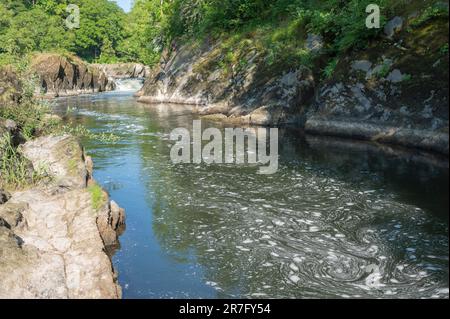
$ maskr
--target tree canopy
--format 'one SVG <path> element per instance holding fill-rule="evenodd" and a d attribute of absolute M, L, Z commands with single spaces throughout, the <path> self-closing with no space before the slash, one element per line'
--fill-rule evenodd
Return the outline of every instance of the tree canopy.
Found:
<path fill-rule="evenodd" d="M 270 54 L 278 51 L 294 58 L 301 53 L 301 37 L 308 33 L 318 34 L 324 37 L 330 45 L 328 49 L 332 55 L 354 47 L 364 46 L 370 38 L 377 34 L 379 30 L 370 30 L 365 27 L 366 8 L 373 0 L 177 0 L 134 0 L 132 11 L 127 14 L 113 1 L 103 0 L 3 0 L 0 4 L 0 55 L 21 55 L 35 51 L 63 51 L 73 53 L 88 61 L 110 62 L 121 61 L 135 61 L 151 65 L 157 62 L 163 47 L 168 45 L 175 39 L 182 41 L 198 40 L 207 36 L 218 36 L 227 37 L 259 31 L 266 39 L 263 45 Z M 76 4 L 80 9 L 80 27 L 73 29 L 67 28 L 65 21 L 69 14 L 66 10 L 68 4 Z M 409 2 L 408 0 L 380 0 L 376 3 L 381 7 L 384 16 L 399 10 Z M 428 6 L 433 15 L 439 14 L 432 7 L 439 0 L 425 0 L 419 2 L 422 7 Z"/>
<path fill-rule="evenodd" d="M 106 59 L 116 58 L 115 50 L 124 37 L 124 27 L 126 15 L 115 3 L 105 0 L 3 0 L 0 6 L 0 53 L 5 53 L 19 55 L 34 51 L 66 51 L 74 53 L 87 60 Z M 70 13 L 66 9 L 69 4 L 76 4 L 80 9 L 80 21 L 79 28 L 69 29 L 65 22 Z"/>

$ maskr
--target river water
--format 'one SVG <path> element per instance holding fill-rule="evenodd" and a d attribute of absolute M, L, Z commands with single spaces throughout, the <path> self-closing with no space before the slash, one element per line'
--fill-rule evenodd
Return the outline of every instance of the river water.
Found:
<path fill-rule="evenodd" d="M 116 143 L 85 139 L 83 143 L 95 163 L 95 178 L 127 212 L 127 229 L 120 239 L 121 246 L 113 257 L 113 262 L 118 271 L 124 298 L 420 298 L 448 298 L 448 207 L 448 160 L 402 150 L 340 140 L 307 136 L 296 130 L 280 130 L 280 169 L 275 175 L 257 175 L 255 166 L 171 164 L 169 133 L 176 127 L 190 128 L 195 117 L 187 107 L 178 105 L 145 105 L 137 103 L 130 92 L 115 92 L 102 94 L 57 99 L 57 112 L 66 115 L 71 123 L 81 123 L 94 132 L 112 132 L 120 138 Z M 203 122 L 205 127 L 224 127 L 221 123 Z"/>

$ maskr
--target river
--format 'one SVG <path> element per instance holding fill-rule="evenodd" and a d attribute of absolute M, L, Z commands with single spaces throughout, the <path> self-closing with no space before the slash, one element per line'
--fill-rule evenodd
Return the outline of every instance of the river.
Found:
<path fill-rule="evenodd" d="M 121 245 L 113 257 L 114 266 L 118 270 L 124 298 L 449 298 L 448 258 L 449 254 L 448 241 L 448 160 L 415 152 L 329 138 L 306 136 L 296 129 L 280 129 L 280 169 L 275 175 L 258 175 L 254 166 L 190 164 L 176 165 L 170 161 L 170 131 L 177 127 L 191 128 L 194 117 L 188 107 L 177 105 L 146 105 L 137 103 L 131 92 L 113 92 L 94 95 L 57 99 L 56 111 L 67 116 L 71 122 L 83 124 L 94 132 L 111 132 L 119 137 L 117 143 L 86 139 L 82 141 L 95 163 L 95 178 L 127 212 L 127 229 L 120 239 Z M 223 128 L 222 123 L 204 122 L 205 126 Z"/>

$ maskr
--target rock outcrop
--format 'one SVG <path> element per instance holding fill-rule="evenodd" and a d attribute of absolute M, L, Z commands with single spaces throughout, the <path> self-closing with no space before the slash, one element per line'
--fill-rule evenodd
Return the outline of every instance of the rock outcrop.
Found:
<path fill-rule="evenodd" d="M 442 153 L 449 155 L 448 66 L 448 19 L 439 18 L 418 22 L 418 13 L 413 14 L 405 10 L 403 17 L 396 16 L 386 24 L 383 34 L 362 51 L 345 52 L 339 60 L 331 76 L 325 80 L 320 64 L 308 67 L 302 66 L 293 69 L 289 66 L 274 69 L 267 65 L 263 50 L 254 45 L 251 39 L 239 46 L 239 52 L 234 52 L 230 61 L 220 43 L 211 43 L 207 40 L 200 46 L 188 44 L 180 47 L 172 44 L 171 51 L 164 52 L 160 63 L 150 73 L 141 91 L 137 94 L 141 103 L 174 103 L 195 105 L 195 111 L 210 118 L 238 123 L 266 125 L 297 124 L 311 134 L 322 134 L 394 144 Z M 327 45 L 320 36 L 308 34 L 305 38 L 306 50 L 319 54 L 321 48 Z"/>
<path fill-rule="evenodd" d="M 319 86 L 317 102 L 309 110 L 306 118 L 305 129 L 307 133 L 331 135 L 399 145 L 437 152 L 445 155 L 449 155 L 449 117 L 448 100 L 449 96 L 448 75 L 448 52 L 442 48 L 448 40 L 448 22 L 440 19 L 419 26 L 411 27 L 415 19 L 396 17 L 387 23 L 385 30 L 387 40 L 374 42 L 363 52 L 353 52 L 340 61 L 332 78 Z"/>
<path fill-rule="evenodd" d="M 92 66 L 101 70 L 107 74 L 109 78 L 116 79 L 139 78 L 145 78 L 149 75 L 150 71 L 149 67 L 142 64 L 136 63 L 119 63 L 115 64 L 92 64 Z"/>
<path fill-rule="evenodd" d="M 35 55 L 32 60 L 31 71 L 36 74 L 39 80 L 39 86 L 37 94 L 49 97 L 56 97 L 101 92 L 113 90 L 115 87 L 115 83 L 108 76 L 105 72 L 97 67 L 87 64 L 77 57 L 66 57 L 56 54 L 48 54 L 44 53 Z"/>
<path fill-rule="evenodd" d="M 0 217 L 0 298 L 121 298 L 121 290 L 109 256 L 106 252 L 112 246 L 116 245 L 118 236 L 124 225 L 124 212 L 116 203 L 109 201 L 108 196 L 92 179 L 92 161 L 84 153 L 76 139 L 70 136 L 53 136 L 39 138 L 20 146 L 21 153 L 31 162 L 35 170 L 46 176 L 38 186 L 28 189 L 7 193 L 1 190 Z"/>
<path fill-rule="evenodd" d="M 293 115 L 301 113 L 297 108 L 309 103 L 314 95 L 315 82 L 311 71 L 307 67 L 271 74 L 267 74 L 264 58 L 260 52 L 251 47 L 243 51 L 241 59 L 246 61 L 245 66 L 234 65 L 229 68 L 223 67 L 222 62 L 224 57 L 219 49 L 220 45 L 205 42 L 202 47 L 196 47 L 189 44 L 181 47 L 172 53 L 165 53 L 160 65 L 153 69 L 139 94 L 139 102 L 150 103 L 169 103 L 190 104 L 198 106 L 197 111 L 204 115 L 221 113 L 232 120 L 264 125 L 285 123 L 293 120 Z"/>

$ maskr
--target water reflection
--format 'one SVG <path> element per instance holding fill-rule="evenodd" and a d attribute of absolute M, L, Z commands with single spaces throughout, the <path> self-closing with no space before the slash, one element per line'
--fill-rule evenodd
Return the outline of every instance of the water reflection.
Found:
<path fill-rule="evenodd" d="M 122 138 L 117 144 L 104 144 L 94 141 L 83 141 L 96 164 L 96 177 L 127 210 L 127 230 L 121 240 L 122 246 L 114 259 L 126 297 L 203 297 L 306 297 L 314 298 L 335 297 L 383 297 L 388 298 L 423 297 L 448 298 L 448 161 L 417 153 L 367 144 L 304 136 L 296 130 L 283 130 L 280 134 L 280 169 L 277 174 L 268 176 L 255 174 L 255 167 L 220 165 L 172 165 L 169 159 L 169 132 L 176 127 L 191 127 L 193 118 L 189 109 L 179 105 L 138 105 L 130 95 L 105 94 L 100 96 L 60 99 L 58 109 L 62 114 L 68 105 L 77 109 L 68 116 L 73 121 L 82 123 L 93 130 L 114 132 Z M 207 122 L 205 126 L 224 127 L 219 123 Z"/>

